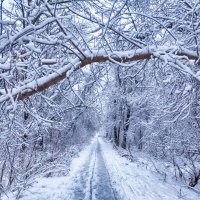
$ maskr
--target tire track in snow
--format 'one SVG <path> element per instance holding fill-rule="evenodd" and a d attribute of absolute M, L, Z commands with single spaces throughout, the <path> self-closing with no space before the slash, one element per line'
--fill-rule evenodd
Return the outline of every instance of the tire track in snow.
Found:
<path fill-rule="evenodd" d="M 82 166 L 79 172 L 74 178 L 74 184 L 72 188 L 70 189 L 71 191 L 71 195 L 65 200 L 89 200 L 90 198 L 90 188 L 91 166 L 93 166 L 94 155 L 96 147 L 96 143 L 97 142 L 93 143 L 91 148 L 88 157 L 85 162 Z"/>
<path fill-rule="evenodd" d="M 109 184 L 112 191 L 113 197 L 114 199 L 112 200 L 119 200 L 119 197 L 117 197 L 118 195 L 114 188 L 112 187 L 110 174 L 109 173 L 106 163 L 102 154 L 102 149 L 101 152 L 102 159 L 104 163 L 106 172 L 109 180 Z M 98 143 L 100 146 L 99 140 Z M 101 150 L 101 147 L 100 148 Z"/>
<path fill-rule="evenodd" d="M 114 190 L 111 183 L 111 179 L 103 156 L 102 153 L 101 146 L 98 140 L 98 138 L 94 143 L 88 158 L 84 164 L 83 164 L 82 168 L 79 173 L 74 180 L 75 180 L 75 184 L 71 191 L 73 194 L 70 200 L 120 200 L 119 195 L 117 195 L 117 191 Z"/>
<path fill-rule="evenodd" d="M 117 194 L 112 187 L 110 176 L 103 157 L 102 153 L 101 146 L 98 140 L 97 139 L 96 150 L 96 165 L 94 169 L 94 174 L 92 184 L 93 182 L 93 199 L 96 200 L 119 200 L 119 198 L 117 198 Z"/>
<path fill-rule="evenodd" d="M 95 156 L 93 165 L 92 170 L 92 174 L 90 180 L 90 200 L 94 199 L 93 198 L 93 183 L 94 173 L 96 162 L 96 147 L 95 150 Z"/>

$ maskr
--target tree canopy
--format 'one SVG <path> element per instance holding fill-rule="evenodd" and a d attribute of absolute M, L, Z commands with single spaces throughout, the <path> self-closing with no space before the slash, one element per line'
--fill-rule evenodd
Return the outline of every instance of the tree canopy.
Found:
<path fill-rule="evenodd" d="M 108 139 L 112 140 L 114 145 L 130 151 L 137 150 L 146 152 L 156 157 L 167 159 L 175 167 L 175 176 L 184 179 L 190 186 L 194 187 L 200 178 L 199 169 L 200 115 L 200 13 L 200 0 L 194 0 L 31 0 L 2 0 L 0 47 L 0 106 L 1 110 L 0 121 L 0 183 L 5 188 L 14 185 L 21 187 L 21 183 L 25 184 L 31 176 L 53 166 L 53 162 L 63 163 L 63 154 L 69 161 L 71 157 L 66 152 L 72 153 L 88 141 L 94 135 L 96 131 L 102 129 Z"/>
<path fill-rule="evenodd" d="M 0 102 L 7 100 L 13 102 L 18 99 L 23 99 L 31 95 L 48 88 L 62 80 L 78 69 L 89 64 L 109 61 L 116 64 L 125 66 L 125 61 L 128 65 L 138 66 L 134 61 L 139 61 L 147 59 L 156 60 L 161 60 L 163 64 L 170 66 L 184 74 L 189 75 L 199 80 L 199 73 L 198 69 L 199 61 L 199 1 L 188 2 L 184 1 L 167 1 L 151 0 L 141 1 L 137 0 L 111 1 L 36 1 L 26 0 L 28 1 L 14 1 L 4 11 L 5 21 L 2 21 L 3 30 L 2 31 L 0 51 L 2 55 L 1 62 L 1 75 L 2 83 Z"/>

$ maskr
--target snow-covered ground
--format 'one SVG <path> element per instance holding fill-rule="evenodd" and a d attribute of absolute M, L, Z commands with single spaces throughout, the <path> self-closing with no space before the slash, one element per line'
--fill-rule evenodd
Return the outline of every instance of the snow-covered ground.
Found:
<path fill-rule="evenodd" d="M 113 187 L 115 187 L 118 192 L 123 200 L 176 200 L 180 199 L 191 200 L 196 200 L 200 199 L 200 195 L 191 190 L 181 186 L 180 183 L 170 180 L 166 180 L 162 175 L 157 173 L 153 170 L 150 170 L 147 166 L 144 158 L 141 158 L 142 162 L 136 160 L 135 162 L 131 162 L 126 158 L 122 157 L 114 150 L 110 144 L 100 139 L 100 143 L 102 147 L 104 155 L 104 159 L 106 160 L 108 170 L 113 183 Z"/>
<path fill-rule="evenodd" d="M 69 175 L 64 177 L 42 178 L 38 178 L 32 187 L 22 193 L 20 199 L 25 200 L 101 200 L 174 200 L 179 199 L 192 200 L 196 200 L 200 199 L 200 195 L 199 195 L 193 191 L 186 188 L 185 187 L 181 189 L 181 185 L 173 181 L 168 181 L 161 179 L 159 175 L 150 170 L 144 166 L 139 165 L 137 161 L 131 162 L 125 158 L 120 156 L 117 151 L 113 149 L 111 144 L 106 142 L 101 138 L 95 137 L 89 146 L 88 146 L 81 152 L 78 157 L 73 160 L 71 164 L 71 169 Z M 15 199 L 13 194 L 9 194 L 8 197 L 4 196 L 3 200 L 11 199 L 11 200 Z"/>

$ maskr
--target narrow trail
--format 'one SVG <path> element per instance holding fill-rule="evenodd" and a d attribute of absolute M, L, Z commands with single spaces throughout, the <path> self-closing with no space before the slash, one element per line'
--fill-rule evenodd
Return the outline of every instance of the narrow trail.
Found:
<path fill-rule="evenodd" d="M 113 188 L 111 182 L 108 170 L 106 167 L 105 161 L 102 154 L 101 146 L 98 140 L 93 144 L 88 160 L 84 164 L 80 172 L 81 172 L 76 178 L 76 182 L 75 187 L 71 188 L 71 200 L 120 200 L 120 199 L 117 193 Z"/>
<path fill-rule="evenodd" d="M 22 194 L 20 200 L 96 200 L 179 200 L 181 198 L 185 200 L 199 200 L 200 196 L 192 191 L 180 185 L 169 179 L 169 175 L 167 180 L 163 181 L 162 177 L 150 168 L 143 164 L 145 161 L 145 157 L 135 162 L 131 162 L 125 158 L 120 156 L 117 151 L 114 150 L 111 144 L 100 137 L 95 137 L 87 147 L 79 153 L 78 157 L 73 159 L 70 168 L 70 172 L 67 176 L 43 178 L 38 178 L 37 182 Z M 15 195 L 11 194 L 8 196 L 4 196 L 1 200 L 16 200 Z M 181 195 L 180 192 L 180 187 L 181 189 Z"/>

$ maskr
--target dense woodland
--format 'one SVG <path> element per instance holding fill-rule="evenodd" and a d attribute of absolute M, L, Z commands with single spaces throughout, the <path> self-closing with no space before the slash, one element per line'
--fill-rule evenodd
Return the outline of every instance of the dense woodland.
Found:
<path fill-rule="evenodd" d="M 54 173 L 65 173 L 63 166 L 100 130 L 117 147 L 125 149 L 132 154 L 139 151 L 146 153 L 153 157 L 172 163 L 174 167 L 174 178 L 181 179 L 188 185 L 194 188 L 200 179 L 200 12 L 200 0 L 194 0 L 29 0 L 2 0 L 0 47 L 0 186 L 1 192 L 14 188 L 20 191 L 25 188 L 33 177 L 39 174 L 50 176 Z"/>

